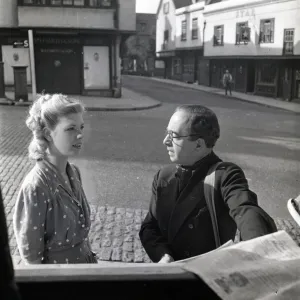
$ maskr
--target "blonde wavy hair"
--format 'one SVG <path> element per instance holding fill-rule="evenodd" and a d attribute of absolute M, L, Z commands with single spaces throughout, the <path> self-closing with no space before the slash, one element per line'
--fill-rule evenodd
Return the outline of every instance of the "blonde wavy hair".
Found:
<path fill-rule="evenodd" d="M 58 123 L 60 118 L 73 113 L 83 113 L 85 109 L 84 105 L 78 100 L 74 99 L 62 94 L 47 94 L 43 95 L 40 95 L 31 107 L 29 111 L 29 115 L 26 120 L 27 127 L 32 131 L 33 137 L 30 144 L 28 148 L 29 154 L 29 158 L 36 161 L 44 159 L 46 156 L 46 151 L 48 147 L 48 142 L 45 137 L 44 130 L 46 128 L 53 130 Z"/>

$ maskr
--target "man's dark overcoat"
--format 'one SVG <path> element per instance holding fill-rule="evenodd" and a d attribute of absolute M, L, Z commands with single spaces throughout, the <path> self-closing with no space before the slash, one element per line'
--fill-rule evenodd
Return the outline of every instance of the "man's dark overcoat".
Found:
<path fill-rule="evenodd" d="M 212 152 L 193 166 L 190 179 L 180 192 L 182 178 L 180 170 L 174 165 L 170 165 L 163 168 L 155 175 L 152 186 L 152 195 L 148 214 L 142 224 L 140 232 L 140 239 L 148 255 L 153 262 L 158 262 L 164 254 L 170 254 L 176 261 L 205 253 L 216 248 L 211 220 L 204 196 L 204 179 L 210 167 L 222 160 Z M 231 162 L 223 162 L 216 172 L 215 202 L 219 229 L 222 244 L 235 237 L 236 229 L 240 230 L 242 240 L 247 240 L 277 231 L 274 221 L 258 204 L 257 195 L 249 189 L 244 173 L 241 168 Z"/>

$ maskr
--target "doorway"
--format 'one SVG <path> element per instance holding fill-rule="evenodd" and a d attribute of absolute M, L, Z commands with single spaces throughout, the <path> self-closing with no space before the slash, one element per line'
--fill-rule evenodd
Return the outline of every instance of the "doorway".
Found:
<path fill-rule="evenodd" d="M 255 87 L 255 63 L 254 61 L 250 61 L 249 63 L 248 61 L 247 72 L 247 87 L 246 92 L 249 93 L 254 93 Z"/>
<path fill-rule="evenodd" d="M 45 45 L 36 49 L 36 58 L 37 90 L 40 94 L 41 92 L 50 93 L 79 94 L 81 91 L 80 84 L 80 47 L 63 47 L 55 45 Z"/>
<path fill-rule="evenodd" d="M 110 89 L 110 75 L 109 52 L 109 46 L 83 46 L 84 76 L 84 90 L 103 90 Z"/>

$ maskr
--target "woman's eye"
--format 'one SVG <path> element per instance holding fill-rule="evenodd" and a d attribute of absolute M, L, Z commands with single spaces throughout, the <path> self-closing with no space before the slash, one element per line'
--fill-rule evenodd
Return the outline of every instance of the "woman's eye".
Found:
<path fill-rule="evenodd" d="M 67 131 L 75 130 L 74 129 L 74 128 L 68 128 Z"/>

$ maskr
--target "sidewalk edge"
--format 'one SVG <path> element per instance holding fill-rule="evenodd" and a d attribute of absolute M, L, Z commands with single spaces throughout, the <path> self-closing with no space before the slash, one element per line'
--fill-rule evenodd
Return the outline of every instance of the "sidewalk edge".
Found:
<path fill-rule="evenodd" d="M 181 87 L 186 89 L 190 89 L 207 93 L 212 94 L 214 94 L 224 98 L 229 99 L 227 98 L 237 101 L 241 101 L 249 103 L 256 104 L 262 106 L 286 111 L 291 112 L 295 114 L 300 114 L 300 109 L 299 107 L 299 111 L 295 111 L 293 108 L 289 108 L 280 106 L 270 103 L 264 103 L 250 100 L 241 98 L 237 96 L 228 96 L 220 94 L 218 92 L 203 90 L 200 88 L 196 88 L 201 85 L 194 86 L 193 84 L 188 84 L 184 85 L 183 86 L 184 82 L 178 82 L 180 83 L 174 82 L 165 82 L 164 79 L 157 78 L 153 77 L 147 77 L 139 76 L 127 75 L 125 76 L 132 77 L 137 77 L 145 79 L 149 79 L 155 81 L 172 85 Z"/>

